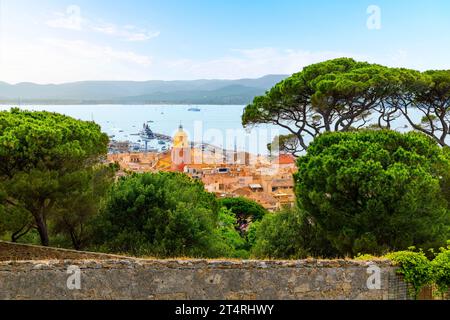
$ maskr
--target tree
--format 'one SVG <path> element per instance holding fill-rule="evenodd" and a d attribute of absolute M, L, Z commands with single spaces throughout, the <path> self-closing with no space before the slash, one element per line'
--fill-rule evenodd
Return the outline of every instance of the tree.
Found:
<path fill-rule="evenodd" d="M 426 86 L 421 86 L 415 92 L 415 99 L 413 102 L 414 109 L 420 111 L 423 116 L 420 123 L 414 123 L 413 118 L 409 116 L 405 111 L 404 114 L 409 123 L 417 130 L 425 133 L 432 137 L 442 146 L 449 146 L 450 130 L 450 70 L 434 70 L 423 73 L 424 79 Z"/>
<path fill-rule="evenodd" d="M 442 146 L 447 146 L 450 132 L 450 70 L 434 70 L 421 73 L 417 71 L 406 69 L 394 69 L 390 69 L 391 79 L 386 92 L 385 96 L 381 101 L 377 110 L 380 115 L 380 119 L 387 123 L 387 127 L 390 128 L 390 123 L 394 119 L 401 117 L 405 119 L 410 126 L 415 130 L 426 134 L 434 139 Z"/>
<path fill-rule="evenodd" d="M 213 257 L 223 255 L 227 248 L 225 244 L 220 239 L 218 217 L 219 207 L 214 195 L 205 191 L 203 183 L 193 180 L 184 174 L 159 172 L 159 173 L 136 174 L 122 178 L 112 187 L 107 196 L 105 205 L 97 219 L 95 232 L 97 236 L 96 243 L 104 250 L 111 252 L 162 257 L 188 256 L 193 257 Z"/>
<path fill-rule="evenodd" d="M 235 216 L 237 220 L 238 228 L 243 236 L 246 232 L 246 231 L 251 223 L 257 221 L 261 220 L 268 212 L 265 208 L 256 202 L 242 197 L 238 197 L 236 198 L 225 198 L 220 200 L 219 203 L 222 206 L 230 210 Z"/>
<path fill-rule="evenodd" d="M 307 247 L 305 244 L 305 235 L 308 234 L 304 231 L 303 216 L 298 209 L 284 209 L 283 211 L 275 213 L 270 213 L 265 216 L 257 226 L 256 235 L 252 249 L 251 254 L 257 258 L 262 259 L 299 259 L 308 257 Z"/>
<path fill-rule="evenodd" d="M 318 233 L 319 237 L 326 240 L 330 246 L 326 256 L 354 256 L 360 253 L 381 254 L 387 251 L 403 250 L 411 246 L 419 246 L 424 248 L 437 247 L 445 243 L 449 236 L 450 214 L 448 203 L 444 195 L 443 188 L 448 182 L 444 181 L 450 171 L 450 161 L 440 147 L 430 138 L 420 133 L 412 132 L 404 134 L 388 130 L 322 134 L 309 147 L 306 155 L 298 159 L 299 171 L 295 176 L 298 205 L 306 214 L 306 222 Z"/>
<path fill-rule="evenodd" d="M 237 230 L 238 226 L 237 219 L 234 213 L 230 210 L 224 207 L 219 210 L 219 217 L 218 215 L 219 225 L 219 232 L 222 240 L 229 248 L 226 256 L 230 257 L 239 258 L 248 258 L 249 254 L 246 248 L 246 240 L 241 236 Z"/>
<path fill-rule="evenodd" d="M 388 68 L 363 62 L 358 62 L 348 58 L 340 58 L 311 65 L 278 84 L 263 96 L 256 97 L 252 103 L 246 107 L 242 118 L 243 125 L 247 126 L 265 123 L 277 125 L 289 131 L 288 140 L 292 146 L 292 135 L 298 139 L 299 149 L 294 152 L 305 151 L 310 141 L 324 132 L 335 131 L 347 131 L 365 126 L 373 109 L 384 96 L 387 85 L 390 81 L 390 73 Z"/>
<path fill-rule="evenodd" d="M 265 208 L 258 203 L 249 199 L 242 197 L 238 197 L 234 198 L 224 198 L 219 201 L 220 205 L 225 207 L 233 212 L 237 217 L 246 218 L 250 218 L 254 221 L 261 220 L 267 212 Z"/>
<path fill-rule="evenodd" d="M 416 92 L 422 90 L 426 85 L 426 84 L 421 73 L 417 71 L 403 68 L 388 68 L 387 81 L 385 82 L 384 93 L 377 106 L 375 106 L 374 110 L 377 114 L 377 122 L 372 124 L 373 127 L 391 129 L 394 122 L 395 121 L 403 117 L 408 118 L 413 112 L 412 104 L 416 96 Z"/>
<path fill-rule="evenodd" d="M 289 135 L 280 135 L 275 137 L 272 143 L 268 144 L 268 149 L 271 155 L 278 154 L 276 153 L 282 152 L 286 152 L 291 154 L 294 156 L 299 156 L 302 149 L 300 142 L 296 135 L 292 134 L 287 134 Z"/>
<path fill-rule="evenodd" d="M 0 184 L 7 194 L 4 198 L 3 203 L 8 214 L 20 213 L 25 215 L 23 222 L 24 232 L 29 227 L 28 220 L 32 218 L 33 226 L 38 230 L 42 245 L 49 246 L 49 240 L 47 220 L 59 201 L 69 196 L 76 187 L 71 185 L 70 180 L 80 172 L 97 164 L 106 155 L 108 139 L 107 135 L 102 133 L 99 126 L 92 122 L 80 121 L 57 113 L 24 111 L 13 109 L 9 112 L 0 112 Z"/>
<path fill-rule="evenodd" d="M 80 250 L 88 246 L 92 240 L 93 236 L 92 223 L 98 213 L 107 192 L 113 183 L 118 167 L 112 164 L 110 165 L 98 165 L 92 168 L 88 168 L 83 172 L 78 172 L 69 182 L 72 186 L 77 184 L 77 188 L 67 197 L 59 201 L 53 212 L 52 227 L 53 234 L 60 235 L 70 240 L 74 249 Z"/>

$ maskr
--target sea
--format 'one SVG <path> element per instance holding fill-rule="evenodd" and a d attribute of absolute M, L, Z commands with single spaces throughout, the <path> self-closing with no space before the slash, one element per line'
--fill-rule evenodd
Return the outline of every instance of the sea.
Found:
<path fill-rule="evenodd" d="M 261 125 L 247 129 L 242 126 L 241 118 L 245 107 L 241 105 L 203 105 L 199 106 L 185 105 L 22 105 L 18 108 L 27 110 L 57 112 L 80 120 L 93 121 L 100 125 L 102 130 L 114 141 L 129 141 L 135 144 L 142 143 L 138 134 L 142 129 L 144 124 L 149 126 L 153 132 L 165 135 L 173 136 L 181 127 L 188 134 L 190 141 L 198 143 L 205 143 L 229 150 L 245 151 L 253 154 L 268 155 L 267 144 L 272 142 L 277 135 L 287 133 L 284 129 L 271 125 Z M 158 149 L 164 147 L 156 141 L 147 147 Z M 7 106 L 0 106 L 0 110 L 8 110 L 15 106 L 9 105 Z"/>

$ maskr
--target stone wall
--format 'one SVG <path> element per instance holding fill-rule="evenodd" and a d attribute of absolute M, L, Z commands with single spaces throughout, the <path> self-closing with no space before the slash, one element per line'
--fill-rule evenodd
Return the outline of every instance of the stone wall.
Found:
<path fill-rule="evenodd" d="M 395 268 L 387 261 L 366 262 L 338 260 L 266 261 L 229 261 L 179 260 L 175 261 L 163 260 L 147 260 L 127 259 L 129 260 L 81 261 L 48 261 L 0 262 L 0 299 L 222 299 L 263 299 L 389 299 L 389 281 L 395 274 Z M 371 274 L 367 268 L 374 264 L 380 268 L 381 289 L 368 289 L 367 281 Z M 78 273 L 80 277 L 81 289 L 73 289 Z M 70 266 L 76 266 L 75 273 L 71 273 Z"/>

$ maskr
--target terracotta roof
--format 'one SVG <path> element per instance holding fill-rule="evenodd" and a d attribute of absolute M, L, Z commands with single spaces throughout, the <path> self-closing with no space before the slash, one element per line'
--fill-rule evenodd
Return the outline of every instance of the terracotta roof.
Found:
<path fill-rule="evenodd" d="M 291 179 L 275 179 L 272 184 L 272 187 L 293 187 L 294 185 L 294 181 Z"/>
<path fill-rule="evenodd" d="M 243 196 L 248 196 L 252 194 L 252 191 L 247 187 L 242 187 L 244 188 L 239 188 L 233 191 L 232 193 L 236 195 Z"/>
<path fill-rule="evenodd" d="M 256 201 L 260 203 L 275 204 L 277 203 L 277 199 L 270 195 L 271 194 L 263 193 L 254 193 L 250 195 L 249 198 Z"/>
<path fill-rule="evenodd" d="M 276 163 L 283 165 L 288 164 L 295 164 L 295 160 L 294 156 L 287 154 L 282 154 L 276 159 Z"/>

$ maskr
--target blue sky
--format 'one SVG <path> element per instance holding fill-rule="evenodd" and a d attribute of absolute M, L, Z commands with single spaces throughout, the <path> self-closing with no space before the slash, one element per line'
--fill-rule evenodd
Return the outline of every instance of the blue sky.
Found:
<path fill-rule="evenodd" d="M 394 66 L 402 66 L 423 70 L 437 68 L 450 69 L 450 1 L 442 0 L 415 1 L 411 0 L 333 0 L 311 1 L 289 0 L 100 0 L 0 0 L 0 80 L 12 83 L 23 82 L 52 83 L 87 80 L 125 80 L 225 78 L 230 79 L 262 76 L 266 74 L 290 74 L 311 63 L 342 56 Z"/>

